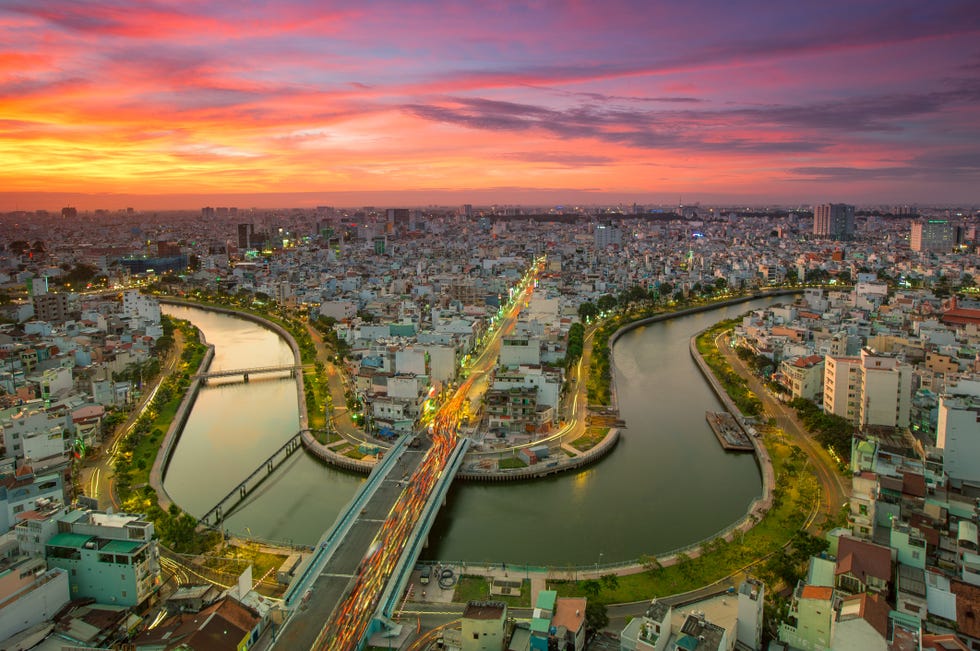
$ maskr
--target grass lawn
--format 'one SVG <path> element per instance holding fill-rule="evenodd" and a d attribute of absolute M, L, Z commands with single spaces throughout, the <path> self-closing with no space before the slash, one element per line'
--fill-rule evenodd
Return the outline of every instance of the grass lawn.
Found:
<path fill-rule="evenodd" d="M 497 465 L 499 469 L 527 468 L 527 464 L 519 458 L 516 457 L 500 458 Z"/>
<path fill-rule="evenodd" d="M 339 441 L 342 437 L 334 431 L 330 431 L 323 429 L 319 429 L 312 432 L 315 439 L 321 444 L 326 445 Z"/>
<path fill-rule="evenodd" d="M 653 557 L 645 559 L 649 569 L 636 574 L 619 577 L 616 587 L 604 585 L 598 597 L 602 602 L 615 603 L 636 601 L 683 592 L 704 586 L 719 580 L 781 548 L 800 530 L 819 495 L 819 487 L 816 479 L 809 469 L 804 469 L 805 458 L 799 448 L 786 443 L 782 435 L 770 430 L 765 432 L 764 439 L 773 461 L 776 474 L 776 505 L 750 530 L 742 536 L 736 536 L 731 542 L 715 539 L 706 543 L 708 551 L 697 558 L 685 558 L 673 566 L 657 568 Z M 584 581 L 549 581 L 549 587 L 557 590 L 560 596 L 588 596 L 583 586 Z"/>
<path fill-rule="evenodd" d="M 570 444 L 580 451 L 586 451 L 592 448 L 603 440 L 608 433 L 610 428 L 606 427 L 588 427 L 582 437 L 581 436 Z"/>

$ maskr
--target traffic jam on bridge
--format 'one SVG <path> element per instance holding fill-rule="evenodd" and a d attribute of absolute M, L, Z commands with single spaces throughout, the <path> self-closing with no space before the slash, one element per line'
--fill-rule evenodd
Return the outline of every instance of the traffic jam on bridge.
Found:
<path fill-rule="evenodd" d="M 380 598 L 397 565 L 416 526 L 422 517 L 425 506 L 459 441 L 458 432 L 466 399 L 477 375 L 473 374 L 467 378 L 437 412 L 429 429 L 432 444 L 406 485 L 360 564 L 351 587 L 317 637 L 312 648 L 333 651 L 346 651 L 358 648 L 377 610 Z M 515 302 L 512 314 L 516 314 L 533 289 L 534 282 L 524 282 L 524 300 Z"/>

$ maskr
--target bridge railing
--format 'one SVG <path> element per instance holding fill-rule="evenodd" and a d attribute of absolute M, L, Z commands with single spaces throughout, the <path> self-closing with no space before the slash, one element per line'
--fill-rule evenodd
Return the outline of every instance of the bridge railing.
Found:
<path fill-rule="evenodd" d="M 365 484 L 357 493 L 318 544 L 308 563 L 298 577 L 289 587 L 284 596 L 284 601 L 287 607 L 291 606 L 297 595 L 301 595 L 308 585 L 311 578 L 333 554 L 337 546 L 352 526 L 355 517 L 369 500 L 404 450 L 411 437 L 401 437 L 385 454 L 381 461 L 374 467 Z"/>
<path fill-rule="evenodd" d="M 461 466 L 466 451 L 472 441 L 467 438 L 462 438 L 447 462 L 437 483 L 411 536 L 411 544 L 405 548 L 379 602 L 381 606 L 379 612 L 385 617 L 390 617 L 393 613 L 399 598 L 406 584 L 437 513 L 457 471 Z"/>

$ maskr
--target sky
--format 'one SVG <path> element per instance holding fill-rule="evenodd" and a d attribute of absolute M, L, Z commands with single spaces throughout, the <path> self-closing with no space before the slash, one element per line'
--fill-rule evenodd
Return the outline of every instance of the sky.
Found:
<path fill-rule="evenodd" d="M 695 202 L 980 204 L 980 9 L 976 0 L 771 2 L 678 0 L 602 1 L 458 2 L 279 0 L 272 2 L 197 0 L 152 1 L 4 0 L 0 4 L 0 210 L 76 207 L 194 208 L 228 199 L 255 206 L 535 203 Z"/>

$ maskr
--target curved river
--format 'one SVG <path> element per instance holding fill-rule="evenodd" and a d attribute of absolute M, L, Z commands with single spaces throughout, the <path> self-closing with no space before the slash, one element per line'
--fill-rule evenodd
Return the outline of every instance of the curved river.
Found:
<path fill-rule="evenodd" d="M 614 372 L 620 412 L 629 427 L 611 455 L 585 470 L 530 482 L 497 484 L 456 483 L 431 532 L 424 557 L 475 562 L 492 561 L 556 566 L 581 565 L 632 559 L 642 554 L 659 554 L 706 538 L 740 518 L 761 491 L 761 480 L 752 455 L 724 453 L 706 422 L 704 412 L 722 408 L 690 357 L 687 344 L 694 333 L 716 322 L 774 302 L 776 298 L 768 298 L 639 327 L 621 336 L 614 349 Z M 173 500 L 193 514 L 201 516 L 299 428 L 293 380 L 255 379 L 248 384 L 211 385 L 202 389 L 170 464 L 164 483 Z M 313 545 L 355 493 L 364 479 L 335 469 L 297 452 L 226 521 L 227 530 L 258 538 Z M 164 313 L 193 322 L 216 348 L 212 370 L 292 363 L 290 349 L 277 335 L 249 321 L 200 309 L 167 305 Z"/>

